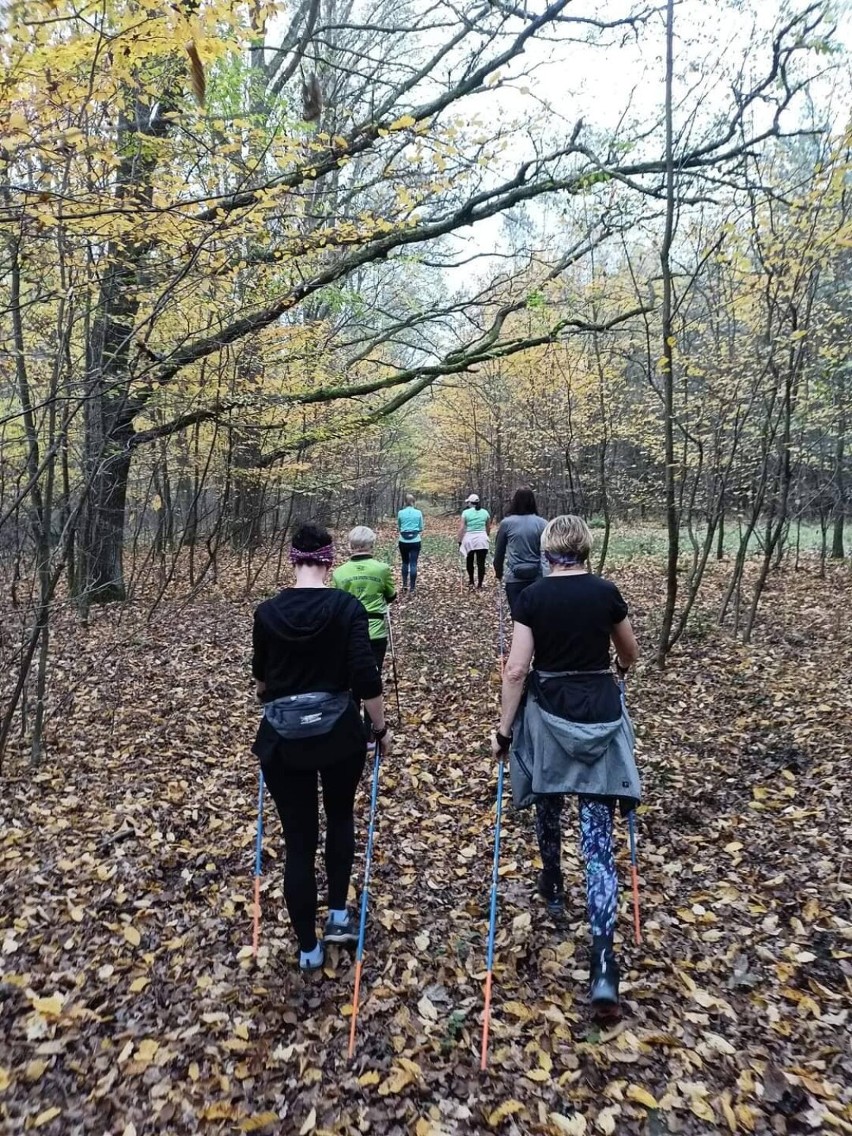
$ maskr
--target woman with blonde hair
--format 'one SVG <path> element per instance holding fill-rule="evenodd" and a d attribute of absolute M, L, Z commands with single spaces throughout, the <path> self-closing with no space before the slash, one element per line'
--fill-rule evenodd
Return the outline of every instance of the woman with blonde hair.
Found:
<path fill-rule="evenodd" d="M 595 1018 L 605 1021 L 619 1017 L 618 968 L 613 948 L 618 886 L 612 843 L 615 806 L 627 813 L 637 805 L 641 791 L 633 754 L 633 733 L 611 665 L 609 645 L 613 645 L 619 679 L 639 657 L 625 602 L 615 584 L 592 573 L 587 566 L 593 538 L 582 518 L 565 514 L 549 522 L 540 538 L 551 573 L 527 587 L 516 600 L 512 647 L 504 673 L 500 724 L 492 742 L 495 756 L 504 756 L 511 750 L 512 795 L 519 808 L 535 803 L 537 833 L 543 868 L 537 886 L 552 915 L 563 912 L 564 894 L 561 866 L 561 813 L 565 794 L 578 796 L 581 850 L 585 864 L 587 901 L 591 935 L 590 999 Z"/>

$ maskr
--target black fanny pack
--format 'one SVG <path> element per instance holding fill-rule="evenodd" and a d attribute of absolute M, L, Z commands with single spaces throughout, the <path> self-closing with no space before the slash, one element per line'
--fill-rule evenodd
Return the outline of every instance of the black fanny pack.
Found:
<path fill-rule="evenodd" d="M 403 530 L 400 535 L 403 541 L 414 541 L 415 539 L 419 539 L 420 535 L 418 531 L 410 530 Z"/>
<path fill-rule="evenodd" d="M 265 704 L 263 710 L 264 715 L 282 739 L 297 740 L 326 735 L 331 731 L 352 703 L 350 691 L 338 692 L 309 692 L 277 698 Z"/>
<path fill-rule="evenodd" d="M 532 580 L 541 576 L 542 572 L 540 563 L 533 564 L 527 563 L 525 564 L 519 564 L 512 567 L 512 573 L 515 578 L 520 581 Z"/>

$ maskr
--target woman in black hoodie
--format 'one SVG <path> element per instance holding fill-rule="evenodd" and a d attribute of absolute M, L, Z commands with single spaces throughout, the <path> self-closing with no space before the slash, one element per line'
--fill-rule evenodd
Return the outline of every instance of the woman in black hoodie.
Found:
<path fill-rule="evenodd" d="M 320 969 L 325 955 L 316 934 L 317 892 L 315 861 L 318 842 L 318 780 L 321 784 L 326 820 L 325 862 L 328 887 L 328 914 L 323 941 L 341 944 L 358 941 L 357 919 L 345 907 L 354 856 L 354 799 L 365 762 L 365 739 L 355 700 L 363 700 L 383 755 L 390 754 L 390 737 L 385 722 L 381 681 L 370 645 L 366 609 L 353 595 L 327 587 L 335 553 L 329 532 L 317 524 L 303 524 L 293 536 L 290 559 L 295 568 L 296 584 L 261 604 L 254 613 L 252 670 L 265 711 L 253 747 L 282 821 L 286 851 L 284 897 L 299 944 L 301 970 Z"/>

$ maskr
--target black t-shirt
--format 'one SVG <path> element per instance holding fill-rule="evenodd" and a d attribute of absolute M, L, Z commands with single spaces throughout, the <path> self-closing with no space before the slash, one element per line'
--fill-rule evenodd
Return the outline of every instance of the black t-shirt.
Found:
<path fill-rule="evenodd" d="M 517 601 L 514 620 L 531 628 L 534 642 L 534 667 L 537 672 L 601 671 L 610 667 L 610 635 L 613 627 L 627 616 L 628 608 L 616 586 L 598 576 L 580 573 L 543 578 L 525 589 Z M 544 709 L 570 721 L 588 723 L 616 721 L 621 715 L 621 703 L 617 686 L 610 675 L 593 673 L 562 679 L 543 680 L 533 675 L 533 688 Z"/>
<path fill-rule="evenodd" d="M 545 577 L 525 589 L 517 601 L 514 620 L 532 629 L 534 644 L 534 668 L 540 671 L 599 670 L 610 667 L 610 635 L 613 628 L 627 616 L 628 608 L 617 587 L 610 581 L 589 573 Z"/>

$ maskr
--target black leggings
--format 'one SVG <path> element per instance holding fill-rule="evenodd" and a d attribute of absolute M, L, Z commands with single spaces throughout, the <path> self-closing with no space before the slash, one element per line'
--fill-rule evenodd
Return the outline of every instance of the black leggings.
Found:
<path fill-rule="evenodd" d="M 370 646 L 381 678 L 385 655 L 387 650 L 388 642 L 388 638 L 370 639 Z M 369 716 L 365 708 L 363 714 L 363 720 L 365 729 L 369 730 L 371 723 Z"/>
<path fill-rule="evenodd" d="M 283 893 L 301 951 L 312 951 L 316 946 L 317 885 L 315 861 L 319 838 L 318 779 L 322 782 L 323 803 L 326 819 L 325 864 L 328 889 L 328 907 L 339 911 L 345 908 L 354 857 L 354 803 L 356 791 L 365 763 L 365 750 L 319 771 L 287 769 L 272 763 L 264 767 L 264 777 L 274 800 L 282 822 L 286 852 Z"/>
<path fill-rule="evenodd" d="M 466 562 L 467 572 L 470 584 L 473 585 L 474 579 L 474 560 L 476 561 L 478 580 L 478 584 L 481 588 L 485 575 L 486 565 L 487 549 L 478 549 L 467 552 Z"/>

